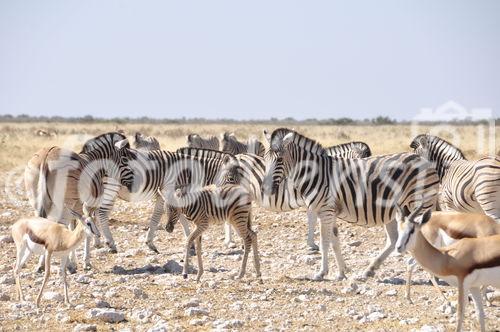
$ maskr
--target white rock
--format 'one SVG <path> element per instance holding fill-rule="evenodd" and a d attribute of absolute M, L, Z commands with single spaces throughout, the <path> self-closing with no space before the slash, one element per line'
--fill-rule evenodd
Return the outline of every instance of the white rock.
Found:
<path fill-rule="evenodd" d="M 397 295 L 397 291 L 395 289 L 391 289 L 385 293 L 385 295 L 389 296 L 393 297 L 391 296 L 395 296 Z"/>
<path fill-rule="evenodd" d="M 131 316 L 132 320 L 139 322 L 143 324 L 148 323 L 153 315 L 153 311 L 152 311 L 148 309 L 134 309 Z"/>
<path fill-rule="evenodd" d="M 456 311 L 456 306 L 449 302 L 445 302 L 447 303 L 444 303 L 436 309 L 439 311 L 445 314 L 446 314 L 450 315 L 455 313 Z"/>
<path fill-rule="evenodd" d="M 302 294 L 300 295 L 293 300 L 296 302 L 305 302 L 309 301 L 309 299 L 306 294 Z"/>
<path fill-rule="evenodd" d="M 411 331 L 420 332 L 443 332 L 444 330 L 445 329 L 441 326 L 439 326 L 425 325 L 418 329 L 419 330 L 414 329 Z"/>
<path fill-rule="evenodd" d="M 147 299 L 148 297 L 147 293 L 145 293 L 142 289 L 135 287 L 134 287 L 130 289 L 133 293 L 134 294 L 134 298 L 139 299 Z"/>
<path fill-rule="evenodd" d="M 198 307 L 200 303 L 200 300 L 197 298 L 193 298 L 183 304 L 182 306 L 183 308 Z"/>
<path fill-rule="evenodd" d="M 91 280 L 90 279 L 89 277 L 84 275 L 81 275 L 77 277 L 75 281 L 79 283 L 85 284 L 89 284 Z"/>
<path fill-rule="evenodd" d="M 88 311 L 87 316 L 88 318 L 93 319 L 97 319 L 106 322 L 111 323 L 115 323 L 120 322 L 125 320 L 125 315 L 121 312 L 114 309 L 95 308 Z"/>
<path fill-rule="evenodd" d="M 111 307 L 109 303 L 107 301 L 101 300 L 96 300 L 95 302 L 96 308 L 109 308 Z"/>
<path fill-rule="evenodd" d="M 97 327 L 96 325 L 88 324 L 78 324 L 74 327 L 73 331 L 76 332 L 93 331 L 97 331 Z"/>
<path fill-rule="evenodd" d="M 197 319 L 193 319 L 189 321 L 189 324 L 192 326 L 201 326 L 205 325 L 208 321 L 208 318 L 206 317 L 202 317 L 204 318 Z"/>
<path fill-rule="evenodd" d="M 379 321 L 378 320 L 385 318 L 385 314 L 381 312 L 376 311 L 371 313 L 366 317 L 366 320 L 369 322 Z"/>
<path fill-rule="evenodd" d="M 172 330 L 170 326 L 165 322 L 161 322 L 159 323 L 153 327 L 147 330 L 147 332 L 167 332 L 171 330 Z"/>
<path fill-rule="evenodd" d="M 318 310 L 322 312 L 326 312 L 327 308 L 326 309 L 326 305 L 322 304 L 319 304 L 317 308 L 318 308 Z"/>
<path fill-rule="evenodd" d="M 213 322 L 213 327 L 216 329 L 228 329 L 242 327 L 244 324 L 244 322 L 240 320 L 234 319 L 232 320 L 217 320 Z"/>
<path fill-rule="evenodd" d="M 351 243 L 350 241 L 348 245 L 352 247 L 357 247 L 361 245 L 363 243 L 360 241 L 352 241 Z"/>
<path fill-rule="evenodd" d="M 49 291 L 43 293 L 43 299 L 50 301 L 53 301 L 62 302 L 64 299 L 63 295 L 57 292 Z"/>
<path fill-rule="evenodd" d="M 196 316 L 205 316 L 209 313 L 207 309 L 199 307 L 190 307 L 185 310 L 184 314 L 189 317 Z"/>

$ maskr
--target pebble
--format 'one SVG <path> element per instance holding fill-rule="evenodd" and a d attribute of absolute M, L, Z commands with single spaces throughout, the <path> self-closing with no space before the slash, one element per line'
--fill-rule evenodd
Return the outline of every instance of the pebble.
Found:
<path fill-rule="evenodd" d="M 131 316 L 132 320 L 139 322 L 143 324 L 148 323 L 153 315 L 155 313 L 149 309 L 134 309 Z"/>
<path fill-rule="evenodd" d="M 14 241 L 12 236 L 10 235 L 4 235 L 6 236 L 1 236 L 0 239 L 0 243 L 13 243 Z"/>
<path fill-rule="evenodd" d="M 200 303 L 200 300 L 197 298 L 193 298 L 183 304 L 182 306 L 183 308 L 198 307 Z"/>
<path fill-rule="evenodd" d="M 89 331 L 94 332 L 92 331 L 97 331 L 97 327 L 96 325 L 88 324 L 78 324 L 74 327 L 73 332 L 80 332 Z"/>
<path fill-rule="evenodd" d="M 95 303 L 96 308 L 110 308 L 111 306 L 107 301 L 101 300 L 96 300 Z"/>
<path fill-rule="evenodd" d="M 362 243 L 362 241 L 351 241 L 353 242 L 349 242 L 348 245 L 352 247 L 357 247 L 361 245 Z"/>
<path fill-rule="evenodd" d="M 62 302 L 64 299 L 63 295 L 57 292 L 49 291 L 47 291 L 43 293 L 43 298 L 44 300 L 53 301 Z"/>
<path fill-rule="evenodd" d="M 207 309 L 199 307 L 190 307 L 185 310 L 184 315 L 189 317 L 196 316 L 207 316 L 209 312 Z"/>
<path fill-rule="evenodd" d="M 92 309 L 87 312 L 87 318 L 93 319 L 97 319 L 105 322 L 112 323 L 117 323 L 125 320 L 125 315 L 121 312 L 114 309 L 94 308 L 96 309 Z"/>
<path fill-rule="evenodd" d="M 81 275 L 77 277 L 75 281 L 79 283 L 85 284 L 89 284 L 91 280 L 90 279 L 89 277 L 84 275 Z"/>
<path fill-rule="evenodd" d="M 15 283 L 15 278 L 13 276 L 9 275 L 4 275 L 4 276 L 0 278 L 0 284 L 7 285 L 14 285 Z"/>
<path fill-rule="evenodd" d="M 441 326 L 439 326 L 425 325 L 418 329 L 413 329 L 412 332 L 443 332 L 444 330 L 445 329 Z"/>
<path fill-rule="evenodd" d="M 384 294 L 391 297 L 393 296 L 397 296 L 397 291 L 394 289 L 392 289 L 388 291 Z"/>
<path fill-rule="evenodd" d="M 221 329 L 229 329 L 241 327 L 244 325 L 244 322 L 240 320 L 234 319 L 232 320 L 217 320 L 212 323 L 213 328 L 216 329 L 220 330 Z"/>
<path fill-rule="evenodd" d="M 167 332 L 172 330 L 172 328 L 164 322 L 161 322 L 159 323 L 153 327 L 147 330 L 147 332 Z"/>
<path fill-rule="evenodd" d="M 193 319 L 189 321 L 189 325 L 194 326 L 201 326 L 205 325 L 208 321 L 208 318 L 206 317 L 202 317 L 204 318 L 197 319 Z"/>

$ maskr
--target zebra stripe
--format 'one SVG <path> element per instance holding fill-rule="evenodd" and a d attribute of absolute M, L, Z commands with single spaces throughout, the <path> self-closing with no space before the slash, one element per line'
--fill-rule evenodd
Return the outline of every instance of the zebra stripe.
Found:
<path fill-rule="evenodd" d="M 276 129 L 270 137 L 270 147 L 265 154 L 266 174 L 263 185 L 265 191 L 274 193 L 284 178 L 288 178 L 303 198 L 307 207 L 317 213 L 321 222 L 321 242 L 322 264 L 321 269 L 315 278 L 320 280 L 328 273 L 328 251 L 331 235 L 333 235 L 333 246 L 339 268 L 338 278 L 345 278 L 345 265 L 340 250 L 336 229 L 336 218 L 359 225 L 370 226 L 379 224 L 385 226 L 387 237 L 386 246 L 364 273 L 364 277 L 372 276 L 376 270 L 394 248 L 397 237 L 397 226 L 394 220 L 398 209 L 410 211 L 421 205 L 425 211 L 434 207 L 438 192 L 439 180 L 437 173 L 425 159 L 414 154 L 406 153 L 360 159 L 346 159 L 327 156 L 323 147 L 317 142 L 288 129 Z"/>
<path fill-rule="evenodd" d="M 257 235 L 251 228 L 251 198 L 247 191 L 236 185 L 227 185 L 220 187 L 206 187 L 181 195 L 178 190 L 173 198 L 164 199 L 168 218 L 167 226 L 167 230 L 171 232 L 181 213 L 196 226 L 194 231 L 190 233 L 186 241 L 183 274 L 184 278 L 187 278 L 187 274 L 189 262 L 189 251 L 194 241 L 196 241 L 196 248 L 198 259 L 198 270 L 197 281 L 199 281 L 203 272 L 203 267 L 201 253 L 201 237 L 204 232 L 212 222 L 224 222 L 228 221 L 237 231 L 243 240 L 244 248 L 244 253 L 238 278 L 242 278 L 245 273 L 248 255 L 251 247 L 253 248 L 254 258 L 254 263 L 257 278 L 261 279 L 260 267 L 257 244 Z"/>
<path fill-rule="evenodd" d="M 483 213 L 500 223 L 500 157 L 484 157 L 475 161 L 468 161 L 459 149 L 443 139 L 438 137 L 425 134 L 421 134 L 414 138 L 410 145 L 414 152 L 432 162 L 437 170 L 440 179 L 441 189 L 440 206 L 446 210 L 452 210 L 464 212 L 474 212 Z"/>
<path fill-rule="evenodd" d="M 200 135 L 196 134 L 189 134 L 187 137 L 187 143 L 188 147 L 197 148 L 209 149 L 214 150 L 219 150 L 219 141 L 217 137 L 213 136 L 209 136 L 206 138 L 202 138 Z"/>
<path fill-rule="evenodd" d="M 243 153 L 250 153 L 258 155 L 263 157 L 265 150 L 264 146 L 261 142 L 254 138 L 249 139 L 246 143 L 241 142 L 237 140 L 237 139 L 233 133 L 230 134 L 226 132 L 222 136 L 222 151 L 235 155 Z"/>

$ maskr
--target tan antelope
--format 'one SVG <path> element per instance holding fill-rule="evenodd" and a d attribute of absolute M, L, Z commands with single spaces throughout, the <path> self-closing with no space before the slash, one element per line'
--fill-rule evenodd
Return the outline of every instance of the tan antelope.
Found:
<path fill-rule="evenodd" d="M 78 220 L 77 225 L 73 231 L 68 230 L 65 225 L 59 224 L 48 219 L 40 217 L 31 217 L 19 219 L 12 227 L 12 234 L 17 250 L 16 262 L 14 270 L 17 291 L 20 301 L 24 301 L 20 279 L 20 271 L 32 254 L 45 255 L 45 276 L 40 290 L 36 300 L 36 306 L 38 307 L 45 286 L 50 275 L 50 264 L 52 256 L 59 257 L 61 260 L 60 272 L 64 287 L 64 291 L 65 303 L 69 304 L 68 289 L 66 278 L 66 266 L 69 254 L 83 241 L 86 235 L 91 236 L 91 235 L 100 236 L 100 233 L 94 222 L 94 219 L 89 214 L 84 205 L 85 217 L 73 210 L 69 210 Z"/>
<path fill-rule="evenodd" d="M 425 237 L 421 231 L 422 227 L 431 219 L 431 210 L 419 215 L 422 206 L 409 215 L 400 211 L 401 215 L 398 219 L 399 232 L 395 250 L 402 253 L 408 250 L 417 261 L 425 270 L 449 283 L 458 287 L 457 331 L 461 331 L 463 322 L 464 310 L 468 293 L 470 292 L 474 301 L 481 331 L 485 331 L 484 312 L 480 287 L 488 285 L 500 288 L 500 235 L 496 235 L 479 238 L 464 238 L 447 247 L 435 248 Z"/>
<path fill-rule="evenodd" d="M 483 214 L 477 213 L 445 212 L 433 212 L 430 219 L 421 229 L 422 234 L 433 246 L 438 248 L 448 246 L 463 238 L 477 238 L 500 234 L 500 224 L 497 224 L 494 219 Z M 406 282 L 406 298 L 411 302 L 410 294 L 411 280 L 415 264 L 409 264 Z M 433 285 L 438 289 L 440 294 L 447 300 L 436 283 L 434 278 L 431 278 Z"/>

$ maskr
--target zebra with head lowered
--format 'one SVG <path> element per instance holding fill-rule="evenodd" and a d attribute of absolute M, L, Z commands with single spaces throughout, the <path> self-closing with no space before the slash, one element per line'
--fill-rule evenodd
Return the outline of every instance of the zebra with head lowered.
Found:
<path fill-rule="evenodd" d="M 222 136 L 221 140 L 222 142 L 222 151 L 235 155 L 245 153 L 250 153 L 263 157 L 265 149 L 263 144 L 255 138 L 250 138 L 246 143 L 238 141 L 234 133 L 229 133 L 225 132 Z"/>
<path fill-rule="evenodd" d="M 358 141 L 352 141 L 354 142 L 349 142 L 325 148 L 326 153 L 330 156 L 336 156 L 346 158 L 364 158 L 371 157 L 372 153 L 370 147 L 366 143 Z"/>
<path fill-rule="evenodd" d="M 465 212 L 476 212 L 483 213 L 500 223 L 500 157 L 484 157 L 476 161 L 468 161 L 460 150 L 448 142 L 438 137 L 425 134 L 421 134 L 414 138 L 410 145 L 414 152 L 432 162 L 438 173 L 441 185 L 440 206 L 446 210 L 453 210 Z"/>
<path fill-rule="evenodd" d="M 69 209 L 76 211 L 82 215 L 84 203 L 94 214 L 97 209 L 96 217 L 103 227 L 103 232 L 109 232 L 106 219 L 114 198 L 122 186 L 131 187 L 133 176 L 128 164 L 128 159 L 127 151 L 129 147 L 128 141 L 124 135 L 113 132 L 101 135 L 86 142 L 83 149 L 79 154 L 57 147 L 46 148 L 39 151 L 30 159 L 26 167 L 24 177 L 26 190 L 30 203 L 35 210 L 35 216 L 46 217 L 56 220 L 62 220 L 68 223 L 73 219 Z M 84 262 L 86 268 L 90 267 L 89 244 L 89 239 L 85 239 Z M 40 260 L 43 264 L 43 256 Z M 74 255 L 72 259 L 74 264 Z"/>
<path fill-rule="evenodd" d="M 209 136 L 206 138 L 202 138 L 200 135 L 196 134 L 189 134 L 187 137 L 187 146 L 193 148 L 207 149 L 214 150 L 219 150 L 219 141 L 217 137 L 213 136 Z"/>
<path fill-rule="evenodd" d="M 398 216 L 397 211 L 404 211 L 409 214 L 421 205 L 422 213 L 433 208 L 436 202 L 439 186 L 439 179 L 435 170 L 428 161 L 412 153 L 405 153 L 360 159 L 346 159 L 327 156 L 322 146 L 316 142 L 288 129 L 277 129 L 269 136 L 269 147 L 265 154 L 266 174 L 263 185 L 264 191 L 275 193 L 285 178 L 291 181 L 291 185 L 303 199 L 306 206 L 317 214 L 320 220 L 321 252 L 322 258 L 321 269 L 313 278 L 320 281 L 328 272 L 328 252 L 331 237 L 333 237 L 333 247 L 339 270 L 337 279 L 345 278 L 345 264 L 341 254 L 336 223 L 337 218 L 350 223 L 366 226 L 384 225 L 386 232 L 386 245 L 376 259 L 372 261 L 363 274 L 363 278 L 373 276 L 375 271 L 393 250 L 397 239 L 397 226 L 394 221 Z"/>

